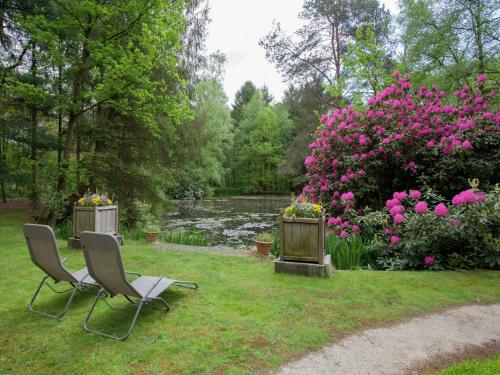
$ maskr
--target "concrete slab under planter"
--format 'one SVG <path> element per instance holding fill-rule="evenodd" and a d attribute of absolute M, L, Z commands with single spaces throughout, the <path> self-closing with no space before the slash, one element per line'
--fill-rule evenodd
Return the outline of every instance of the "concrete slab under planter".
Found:
<path fill-rule="evenodd" d="M 301 262 L 282 261 L 279 259 L 275 259 L 275 272 L 280 273 L 285 273 L 301 275 L 308 276 L 325 277 L 329 277 L 331 274 L 333 269 L 330 255 L 326 255 L 324 258 L 324 264 L 320 265 L 321 264 Z"/>
<path fill-rule="evenodd" d="M 81 247 L 80 238 L 79 238 L 72 237 L 68 239 L 68 247 L 75 249 L 81 249 Z M 124 244 L 123 237 L 122 235 L 115 235 L 116 239 L 117 239 L 120 246 Z"/>

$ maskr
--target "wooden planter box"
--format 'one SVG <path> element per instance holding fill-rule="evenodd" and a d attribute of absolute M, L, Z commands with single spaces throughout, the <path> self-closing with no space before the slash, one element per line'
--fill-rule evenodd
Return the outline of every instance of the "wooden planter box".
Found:
<path fill-rule="evenodd" d="M 118 205 L 112 205 L 97 207 L 83 207 L 75 205 L 73 209 L 73 237 L 78 239 L 83 231 L 89 231 L 114 234 L 112 235 L 117 235 L 118 231 Z"/>
<path fill-rule="evenodd" d="M 280 261 L 287 261 L 315 263 L 320 265 L 324 264 L 325 217 L 315 218 L 288 218 L 280 215 L 279 219 L 280 229 Z"/>

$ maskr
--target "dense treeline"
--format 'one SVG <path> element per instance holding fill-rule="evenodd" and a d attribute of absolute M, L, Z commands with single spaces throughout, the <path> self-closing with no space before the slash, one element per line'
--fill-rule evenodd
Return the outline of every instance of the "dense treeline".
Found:
<path fill-rule="evenodd" d="M 270 193 L 299 191 L 305 180 L 304 160 L 320 115 L 333 107 L 343 107 L 350 103 L 362 108 L 367 99 L 390 82 L 393 70 L 411 72 L 414 85 L 437 82 L 445 89 L 465 85 L 479 73 L 498 75 L 498 54 L 499 24 L 494 0 L 400 0 L 400 15 L 394 17 L 376 0 L 305 0 L 301 14 L 305 26 L 293 33 L 283 30 L 278 23 L 260 40 L 267 57 L 290 84 L 280 103 L 273 98 L 266 87 L 259 88 L 249 81 L 240 88 L 230 109 L 222 85 L 225 57 L 220 52 L 207 57 L 204 53 L 209 4 L 207 0 L 188 0 L 182 1 L 150 0 L 102 2 L 97 0 L 8 0 L 0 2 L 0 191 L 2 198 L 29 195 L 34 202 L 42 201 L 53 206 L 58 212 L 87 190 L 104 190 L 118 199 L 131 211 L 137 199 L 158 202 L 171 198 L 197 198 L 212 194 L 215 188 L 225 187 L 243 193 Z"/>

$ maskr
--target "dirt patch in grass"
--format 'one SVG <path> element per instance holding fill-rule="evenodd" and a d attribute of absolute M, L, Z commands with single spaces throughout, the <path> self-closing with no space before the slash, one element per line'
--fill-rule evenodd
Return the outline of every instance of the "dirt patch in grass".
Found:
<path fill-rule="evenodd" d="M 500 353 L 500 340 L 495 340 L 490 343 L 478 346 L 471 345 L 458 352 L 452 353 L 442 353 L 434 356 L 425 361 L 415 363 L 412 367 L 405 372 L 405 375 L 422 375 L 435 373 L 445 369 L 455 364 L 470 360 L 480 360 L 490 358 Z"/>

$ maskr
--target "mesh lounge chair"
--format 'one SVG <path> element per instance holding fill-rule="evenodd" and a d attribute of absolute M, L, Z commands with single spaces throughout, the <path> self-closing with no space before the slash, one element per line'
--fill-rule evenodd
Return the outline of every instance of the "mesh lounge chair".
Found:
<path fill-rule="evenodd" d="M 77 291 L 84 291 L 88 288 L 96 285 L 86 268 L 80 270 L 75 272 L 70 272 L 65 268 L 63 264 L 67 259 L 66 257 L 61 261 L 53 230 L 50 226 L 37 224 L 25 224 L 23 230 L 31 258 L 34 264 L 38 266 L 45 274 L 35 293 L 29 303 L 29 310 L 55 319 L 61 318 L 67 311 Z M 72 291 L 63 310 L 58 314 L 52 314 L 34 309 L 33 304 L 44 284 L 46 284 L 53 292 L 60 293 L 65 293 L 72 290 Z M 51 278 L 56 284 L 62 281 L 68 282 L 73 287 L 63 291 L 57 291 L 48 282 Z"/>
<path fill-rule="evenodd" d="M 163 307 L 150 306 L 154 308 L 160 308 L 166 311 L 170 309 L 168 303 L 159 295 L 171 286 L 179 286 L 194 289 L 198 287 L 195 282 L 173 280 L 162 276 L 142 276 L 138 273 L 125 271 L 121 257 L 119 245 L 115 237 L 109 234 L 90 232 L 81 232 L 81 239 L 82 247 L 89 272 L 102 288 L 98 293 L 84 321 L 84 327 L 86 331 L 117 340 L 125 340 L 131 333 L 143 306 L 155 300 L 162 303 Z M 136 312 L 125 336 L 115 336 L 89 328 L 88 322 L 97 303 L 102 296 L 110 308 L 105 297 L 112 297 L 116 295 L 122 295 L 130 302 L 137 306 Z M 126 275 L 134 275 L 138 277 L 130 283 Z M 131 298 L 137 298 L 139 302 L 135 301 Z"/>

